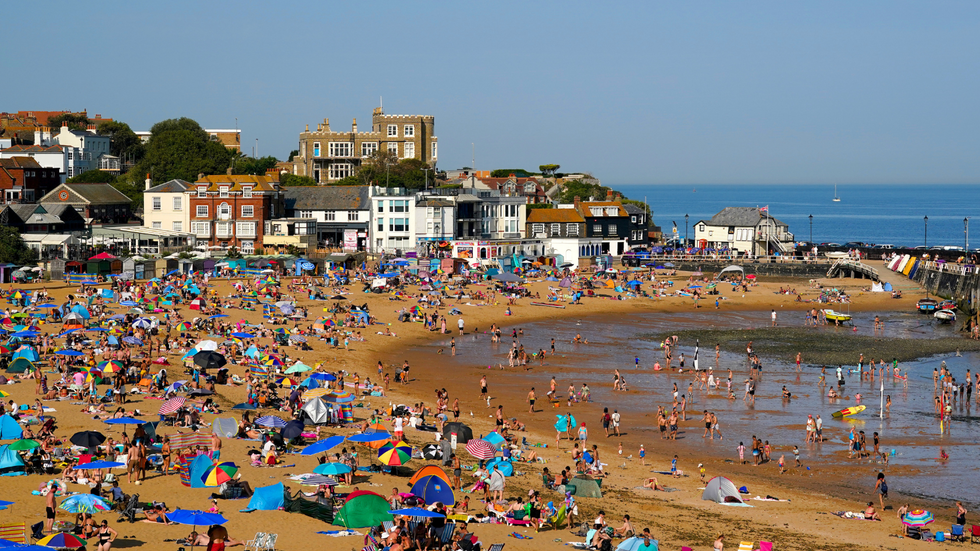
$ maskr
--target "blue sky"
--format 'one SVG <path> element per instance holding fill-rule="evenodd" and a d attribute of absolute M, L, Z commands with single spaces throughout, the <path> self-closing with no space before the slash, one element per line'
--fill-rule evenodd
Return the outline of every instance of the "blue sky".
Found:
<path fill-rule="evenodd" d="M 382 95 L 386 112 L 435 115 L 441 169 L 469 166 L 474 143 L 477 169 L 561 164 L 563 170 L 591 172 L 608 184 L 691 183 L 960 183 L 980 180 L 980 123 L 977 106 L 980 4 L 968 2 L 342 2 L 103 2 L 81 10 L 75 2 L 48 1 L 43 12 L 32 1 L 6 5 L 2 65 L 8 74 L 0 110 L 87 109 L 143 129 L 164 118 L 189 116 L 207 127 L 233 127 L 237 116 L 247 154 L 258 137 L 260 154 L 285 158 L 305 126 L 329 117 L 333 128 L 349 129 L 352 117 L 366 122 Z"/>

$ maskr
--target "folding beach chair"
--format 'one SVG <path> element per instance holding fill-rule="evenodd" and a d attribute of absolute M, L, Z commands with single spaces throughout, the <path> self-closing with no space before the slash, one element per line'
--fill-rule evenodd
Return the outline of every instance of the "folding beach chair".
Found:
<path fill-rule="evenodd" d="M 753 551 L 754 543 L 752 542 L 746 542 L 744 541 L 739 543 L 738 551 Z"/>
<path fill-rule="evenodd" d="M 980 525 L 972 525 L 971 530 L 971 543 L 980 543 Z"/>
<path fill-rule="evenodd" d="M 456 523 L 447 523 L 444 528 L 440 536 L 440 542 L 444 545 L 448 545 L 451 541 L 456 528 Z"/>
<path fill-rule="evenodd" d="M 505 545 L 505 544 L 501 543 L 499 544 L 495 544 L 491 545 L 488 551 L 502 551 Z"/>
<path fill-rule="evenodd" d="M 555 530 L 560 529 L 565 522 L 567 510 L 567 505 L 563 505 L 556 514 L 548 518 L 542 522 L 537 531 L 547 528 Z"/>
<path fill-rule="evenodd" d="M 26 529 L 26 524 L 22 522 L 18 523 L 0 524 L 0 539 L 6 540 L 18 543 L 25 544 L 27 543 L 25 531 Z"/>
<path fill-rule="evenodd" d="M 950 541 L 961 541 L 965 539 L 964 534 L 964 525 L 956 524 L 952 524 L 950 531 Z"/>

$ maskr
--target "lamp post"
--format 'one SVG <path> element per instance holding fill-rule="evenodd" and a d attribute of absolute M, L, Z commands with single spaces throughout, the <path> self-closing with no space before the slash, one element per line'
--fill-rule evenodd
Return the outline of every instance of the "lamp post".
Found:
<path fill-rule="evenodd" d="M 924 246 L 927 250 L 928 248 L 927 242 L 928 222 L 928 215 L 924 216 Z"/>
<path fill-rule="evenodd" d="M 684 248 L 686 249 L 688 245 L 688 229 L 689 215 L 685 213 L 685 239 Z"/>
<path fill-rule="evenodd" d="M 969 235 L 969 218 L 965 216 L 964 221 L 964 231 L 965 235 L 964 240 L 964 251 L 968 251 L 969 247 L 968 245 Z"/>
<path fill-rule="evenodd" d="M 428 177 L 428 173 L 433 169 L 430 168 L 424 168 L 422 169 L 425 174 L 425 181 L 424 190 L 427 190 Z"/>
<path fill-rule="evenodd" d="M 809 241 L 811 246 L 813 245 L 812 233 L 813 215 L 809 215 L 810 233 L 809 231 L 810 235 Z"/>

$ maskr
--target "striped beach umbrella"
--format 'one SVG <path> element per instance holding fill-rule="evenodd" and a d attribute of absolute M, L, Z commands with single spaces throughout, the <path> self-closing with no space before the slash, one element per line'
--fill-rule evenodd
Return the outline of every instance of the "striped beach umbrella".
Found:
<path fill-rule="evenodd" d="M 469 454 L 478 459 L 483 460 L 488 460 L 494 457 L 498 450 L 490 443 L 484 440 L 473 439 L 466 443 L 465 449 Z"/>
<path fill-rule="evenodd" d="M 179 331 L 188 331 L 192 329 L 192 325 L 188 322 L 183 322 L 178 325 L 177 325 L 176 329 Z"/>
<path fill-rule="evenodd" d="M 267 427 L 274 428 L 282 428 L 286 426 L 286 422 L 279 417 L 270 415 L 260 417 L 254 421 L 255 424 Z"/>
<path fill-rule="evenodd" d="M 161 415 L 169 415 L 177 412 L 184 404 L 187 399 L 183 396 L 177 396 L 169 399 L 160 406 L 159 413 Z"/>
<path fill-rule="evenodd" d="M 201 479 L 206 487 L 215 487 L 231 480 L 239 470 L 238 466 L 230 462 L 223 462 L 209 468 L 202 474 Z"/>
<path fill-rule="evenodd" d="M 402 465 L 411 460 L 412 448 L 407 443 L 400 441 L 395 443 L 390 442 L 378 450 L 378 458 L 381 463 L 390 466 L 395 466 Z"/>
<path fill-rule="evenodd" d="M 119 362 L 114 360 L 110 360 L 108 361 L 102 361 L 97 364 L 97 369 L 103 373 L 115 373 L 120 371 L 123 369 L 123 365 Z"/>
<path fill-rule="evenodd" d="M 286 388 L 290 388 L 297 385 L 299 383 L 296 380 L 288 377 L 281 377 L 276 380 L 276 384 L 278 384 Z"/>
<path fill-rule="evenodd" d="M 324 400 L 334 403 L 349 403 L 353 402 L 355 398 L 354 394 L 349 391 L 343 390 L 341 391 L 333 391 L 329 393 L 324 396 Z"/>
<path fill-rule="evenodd" d="M 301 399 L 305 402 L 313 399 L 321 397 L 330 392 L 330 390 L 325 388 L 316 388 L 305 391 L 301 396 Z"/>
<path fill-rule="evenodd" d="M 57 532 L 38 541 L 36 545 L 62 549 L 77 549 L 85 546 L 86 542 L 67 532 Z"/>
<path fill-rule="evenodd" d="M 906 513 L 906 514 L 902 521 L 903 524 L 907 526 L 918 527 L 923 527 L 935 520 L 931 512 L 919 509 Z"/>

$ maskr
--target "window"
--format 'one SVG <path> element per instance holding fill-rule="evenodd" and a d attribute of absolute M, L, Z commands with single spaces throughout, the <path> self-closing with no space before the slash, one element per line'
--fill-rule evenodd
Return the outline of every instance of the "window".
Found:
<path fill-rule="evenodd" d="M 408 212 L 408 200 L 389 200 L 389 212 Z"/>
<path fill-rule="evenodd" d="M 161 211 L 162 209 L 162 198 L 160 197 L 153 197 L 152 200 L 152 210 L 155 211 Z"/>
<path fill-rule="evenodd" d="M 560 230 L 561 224 L 559 223 L 552 223 L 551 226 L 551 235 L 554 236 L 559 236 L 560 234 Z"/>
<path fill-rule="evenodd" d="M 178 196 L 173 197 L 173 210 L 178 212 L 182 211 L 182 196 L 178 195 Z"/>
<path fill-rule="evenodd" d="M 614 224 L 609 224 L 608 227 L 608 235 L 613 236 L 617 236 L 618 234 L 618 229 L 616 225 Z"/>
<path fill-rule="evenodd" d="M 407 218 L 390 218 L 389 221 L 389 231 L 396 232 L 405 232 L 409 231 L 409 223 Z"/>
<path fill-rule="evenodd" d="M 153 221 L 152 224 L 152 228 L 155 229 L 162 229 L 162 222 L 160 221 Z"/>
<path fill-rule="evenodd" d="M 252 218 L 254 215 L 254 205 L 241 205 L 241 218 Z"/>
<path fill-rule="evenodd" d="M 233 223 L 229 222 L 216 222 L 216 236 L 220 238 L 232 236 Z"/>
<path fill-rule="evenodd" d="M 353 150 L 353 144 L 349 142 L 330 142 L 328 145 L 329 157 L 351 157 Z"/>
<path fill-rule="evenodd" d="M 637 221 L 637 217 L 634 215 L 632 215 L 631 218 L 631 222 L 635 224 Z M 703 231 L 703 226 L 702 229 L 701 231 Z"/>
<path fill-rule="evenodd" d="M 567 224 L 566 235 L 570 237 L 579 235 L 579 228 L 578 224 L 571 223 Z"/>
<path fill-rule="evenodd" d="M 396 156 L 398 155 L 398 144 L 395 142 L 391 142 L 387 143 L 387 148 L 388 152 Z"/>
<path fill-rule="evenodd" d="M 414 131 L 415 129 L 414 125 L 404 125 L 404 137 L 408 138 L 409 137 L 414 137 L 415 135 Z"/>
<path fill-rule="evenodd" d="M 219 198 L 228 198 L 229 196 L 229 188 L 226 186 L 222 186 L 220 187 L 219 188 Z"/>
<path fill-rule="evenodd" d="M 602 216 L 603 214 L 603 209 L 600 207 L 589 207 L 590 212 L 592 216 Z"/>
<path fill-rule="evenodd" d="M 387 125 L 387 136 L 390 137 L 396 137 L 398 136 L 397 129 L 397 125 L 390 124 L 392 125 Z"/>
<path fill-rule="evenodd" d="M 241 241 L 240 244 L 240 252 L 244 254 L 250 254 L 254 253 L 254 241 Z"/>
<path fill-rule="evenodd" d="M 384 201 L 382 200 L 377 202 L 377 207 L 378 205 L 377 212 L 381 213 L 384 212 Z"/>
<path fill-rule="evenodd" d="M 383 232 L 385 227 L 384 224 L 384 218 L 378 218 L 377 221 L 377 231 L 379 232 Z"/>
<path fill-rule="evenodd" d="M 226 203 L 221 203 L 218 208 L 218 214 L 219 218 L 228 219 L 231 215 L 231 207 Z"/>
<path fill-rule="evenodd" d="M 207 187 L 203 186 L 199 187 L 198 188 L 198 198 L 206 198 L 207 196 Z"/>
<path fill-rule="evenodd" d="M 255 231 L 256 227 L 256 222 L 237 222 L 236 230 L 236 234 L 240 237 L 253 237 L 256 235 Z"/>
<path fill-rule="evenodd" d="M 209 216 L 208 209 L 208 205 L 197 205 L 196 210 L 196 217 L 201 218 L 208 218 Z"/>
<path fill-rule="evenodd" d="M 69 166 L 67 170 L 67 175 L 68 177 L 72 177 L 73 175 L 73 167 Z"/>
<path fill-rule="evenodd" d="M 408 159 L 415 157 L 415 144 L 410 142 L 406 142 L 403 149 L 404 151 L 404 158 Z"/>
<path fill-rule="evenodd" d="M 319 157 L 320 155 L 320 142 L 314 142 L 313 147 L 313 156 L 315 157 Z"/>
<path fill-rule="evenodd" d="M 182 226 L 182 222 L 180 221 L 175 221 L 173 222 L 172 223 L 172 227 L 173 231 L 181 232 L 183 231 Z"/>
<path fill-rule="evenodd" d="M 328 221 L 335 221 L 336 219 L 336 212 L 334 211 L 326 211 L 325 214 L 325 220 Z"/>
<path fill-rule="evenodd" d="M 618 208 L 616 207 L 608 207 L 604 210 L 606 210 L 606 215 L 609 216 L 618 216 L 619 212 Z"/>
<path fill-rule="evenodd" d="M 358 221 L 358 211 L 348 211 L 347 221 Z"/>
<path fill-rule="evenodd" d="M 602 232 L 602 225 L 600 224 L 594 224 L 593 229 L 593 233 L 596 234 L 601 234 Z"/>
<path fill-rule="evenodd" d="M 361 157 L 370 157 L 376 153 L 378 149 L 378 142 L 362 142 L 361 147 Z"/>
<path fill-rule="evenodd" d="M 302 211 L 297 211 L 298 213 L 298 217 L 303 218 L 314 218 L 313 211 L 309 210 L 300 210 Z"/>
<path fill-rule="evenodd" d="M 243 192 L 243 198 L 248 199 L 252 198 L 252 187 L 250 186 L 246 186 L 242 188 Z"/>
<path fill-rule="evenodd" d="M 352 165 L 348 163 L 334 163 L 329 165 L 329 180 L 337 180 L 345 178 L 352 175 Z"/>
<path fill-rule="evenodd" d="M 191 222 L 191 230 L 196 236 L 201 237 L 210 237 L 210 222 Z"/>
<path fill-rule="evenodd" d="M 543 234 L 545 231 L 545 224 L 541 223 L 535 223 L 533 224 L 532 225 L 532 235 Z"/>
<path fill-rule="evenodd" d="M 436 161 L 437 157 L 437 142 L 432 142 L 431 147 L 431 159 Z"/>

